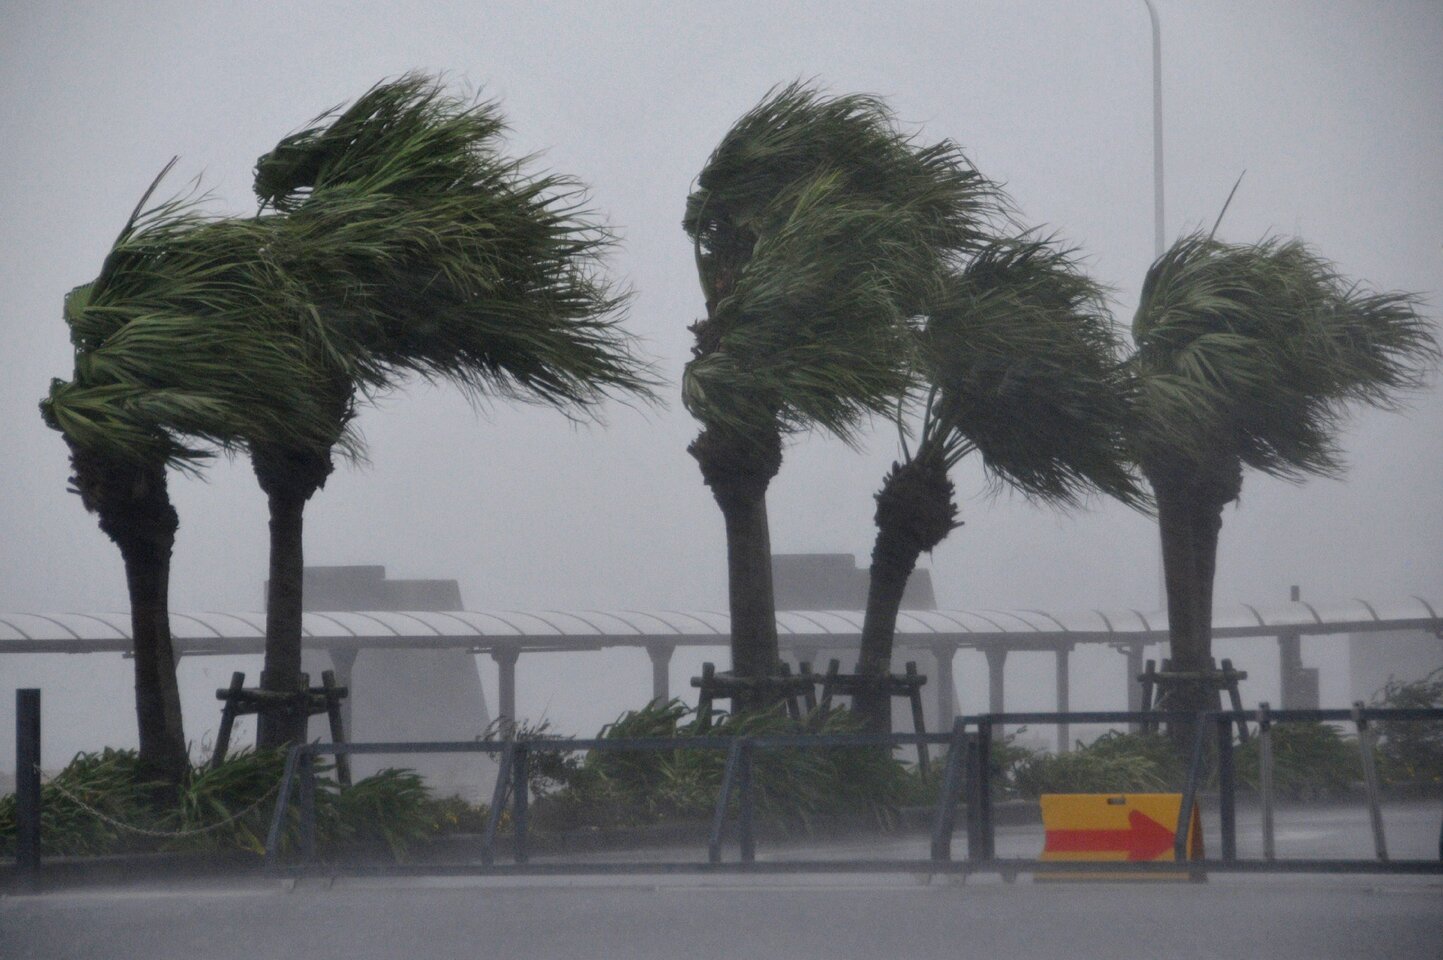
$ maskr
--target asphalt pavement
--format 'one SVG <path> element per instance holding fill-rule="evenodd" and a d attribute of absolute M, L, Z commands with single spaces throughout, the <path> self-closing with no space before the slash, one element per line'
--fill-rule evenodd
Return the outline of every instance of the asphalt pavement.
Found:
<path fill-rule="evenodd" d="M 204 960 L 451 958 L 619 958 L 895 960 L 974 957 L 995 960 L 1208 959 L 1443 958 L 1443 877 L 1215 875 L 1206 883 L 1005 882 L 989 877 L 929 879 L 912 875 L 806 875 L 764 876 L 498 877 L 263 880 L 98 888 L 0 898 L 0 958 Z M 1277 837 L 1280 856 L 1372 856 L 1365 812 L 1327 807 L 1286 811 Z M 1435 802 L 1391 805 L 1386 818 L 1394 857 L 1436 857 L 1440 805 Z M 762 845 L 760 859 L 915 855 L 922 838 Z M 1041 836 L 1034 828 L 1019 826 L 998 831 L 999 855 L 1035 856 Z M 1256 856 L 1256 824 L 1242 811 L 1240 854 Z"/>

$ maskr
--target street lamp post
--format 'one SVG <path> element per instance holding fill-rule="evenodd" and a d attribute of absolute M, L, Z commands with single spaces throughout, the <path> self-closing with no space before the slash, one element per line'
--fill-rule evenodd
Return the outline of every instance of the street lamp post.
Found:
<path fill-rule="evenodd" d="M 1161 257 L 1165 247 L 1162 111 L 1161 56 L 1160 22 L 1152 0 L 1143 0 L 1147 8 L 1151 24 L 1153 81 L 1153 129 L 1155 257 Z"/>

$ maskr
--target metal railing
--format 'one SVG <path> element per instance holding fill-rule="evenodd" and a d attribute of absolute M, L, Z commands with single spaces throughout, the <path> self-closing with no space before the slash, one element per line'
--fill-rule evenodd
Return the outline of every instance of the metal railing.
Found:
<path fill-rule="evenodd" d="M 331 755 L 429 753 L 481 753 L 499 755 L 499 769 L 481 845 L 480 863 L 393 864 L 341 867 L 339 872 L 431 874 L 520 873 L 836 872 L 997 873 L 1008 879 L 1022 873 L 1177 873 L 1182 868 L 1198 879 L 1209 872 L 1358 873 L 1443 874 L 1443 831 L 1439 860 L 1399 860 L 1388 857 L 1380 810 L 1380 792 L 1372 741 L 1372 723 L 1443 721 L 1443 709 L 1379 709 L 1359 705 L 1343 710 L 1239 710 L 1201 713 L 1149 712 L 1147 718 L 1168 723 L 1192 723 L 1196 733 L 1178 820 L 1173 862 L 1048 861 L 996 856 L 992 747 L 1003 725 L 1122 724 L 1140 721 L 1140 712 L 1118 711 L 984 714 L 958 717 L 950 734 L 815 734 L 606 739 L 521 738 L 501 741 L 310 744 L 293 747 L 287 760 L 266 845 L 266 867 L 276 872 L 305 872 L 316 860 L 315 757 Z M 531 863 L 529 833 L 529 764 L 536 752 L 716 750 L 727 754 L 709 831 L 705 861 L 606 861 Z M 947 754 L 932 814 L 930 852 L 928 858 L 758 861 L 755 854 L 756 755 L 766 750 L 889 747 L 923 744 L 946 746 Z M 1352 722 L 1358 730 L 1364 782 L 1376 855 L 1374 859 L 1277 859 L 1274 848 L 1272 729 L 1283 722 Z M 1240 859 L 1237 850 L 1237 778 L 1232 730 L 1242 720 L 1258 725 L 1264 858 Z M 1209 754 L 1216 755 L 1221 857 L 1187 860 L 1185 847 L 1189 824 L 1205 781 Z M 293 794 L 300 808 L 299 864 L 281 862 L 282 840 Z M 513 864 L 497 863 L 496 836 L 509 799 L 512 825 Z M 959 805 L 963 811 L 967 851 L 964 859 L 953 857 L 952 844 Z M 724 862 L 723 850 L 734 808 L 738 860 Z"/>

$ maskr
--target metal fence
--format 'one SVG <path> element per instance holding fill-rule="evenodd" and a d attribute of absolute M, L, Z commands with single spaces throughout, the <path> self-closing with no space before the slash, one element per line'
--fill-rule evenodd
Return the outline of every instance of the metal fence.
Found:
<path fill-rule="evenodd" d="M 501 741 L 311 744 L 294 747 L 287 760 L 266 845 L 266 866 L 275 873 L 303 873 L 316 867 L 316 757 L 362 754 L 481 753 L 499 755 L 499 771 L 477 862 L 325 866 L 327 873 L 454 874 L 545 874 L 753 872 L 1000 874 L 1008 880 L 1020 874 L 1083 872 L 1141 874 L 1186 872 L 1196 879 L 1215 872 L 1443 874 L 1443 826 L 1439 859 L 1391 859 L 1387 851 L 1373 742 L 1375 722 L 1443 722 L 1443 709 L 1394 709 L 1270 710 L 1265 703 L 1259 710 L 1216 711 L 1199 714 L 1118 711 L 984 714 L 957 717 L 951 733 L 867 735 L 816 734 L 609 739 L 520 738 Z M 997 857 L 992 753 L 995 736 L 1005 725 L 1126 724 L 1144 721 L 1193 724 L 1196 731 L 1177 827 L 1173 862 L 1083 862 Z M 711 822 L 705 859 L 673 861 L 534 862 L 530 859 L 528 766 L 536 752 L 723 750 L 727 759 Z M 759 752 L 781 749 L 892 748 L 910 745 L 946 747 L 946 758 L 932 814 L 930 856 L 913 859 L 756 860 L 754 760 Z M 1350 721 L 1357 730 L 1365 791 L 1376 856 L 1372 859 L 1279 859 L 1274 852 L 1272 730 L 1281 723 Z M 1260 859 L 1240 858 L 1237 851 L 1237 780 L 1232 729 L 1246 722 L 1258 726 L 1264 856 Z M 1189 823 L 1206 779 L 1210 755 L 1216 759 L 1220 832 L 1220 857 L 1187 860 L 1185 847 Z M 282 857 L 283 833 L 294 797 L 300 819 L 299 860 L 288 862 Z M 510 806 L 513 863 L 498 863 L 496 841 L 502 813 Z M 966 856 L 952 855 L 959 806 L 964 820 Z M 737 860 L 722 857 L 729 833 L 736 838 Z"/>

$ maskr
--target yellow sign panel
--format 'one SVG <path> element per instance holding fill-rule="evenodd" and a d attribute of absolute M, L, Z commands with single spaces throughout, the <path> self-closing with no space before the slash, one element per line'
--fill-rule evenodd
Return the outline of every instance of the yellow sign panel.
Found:
<path fill-rule="evenodd" d="M 1176 832 L 1182 801 L 1182 794 L 1160 793 L 1156 794 L 1044 794 L 1039 798 L 1046 838 L 1041 860 L 1050 861 L 1174 862 Z M 1191 814 L 1186 844 L 1187 860 L 1202 859 L 1203 850 L 1199 811 L 1195 803 Z"/>

